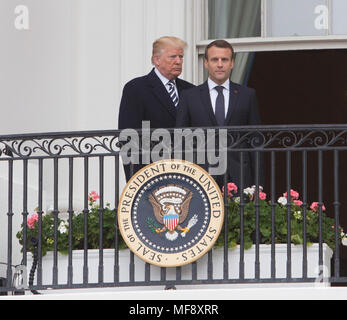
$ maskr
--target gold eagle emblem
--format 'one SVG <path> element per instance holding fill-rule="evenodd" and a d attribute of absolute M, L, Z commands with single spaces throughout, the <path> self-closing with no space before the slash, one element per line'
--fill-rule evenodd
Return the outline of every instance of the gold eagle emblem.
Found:
<path fill-rule="evenodd" d="M 194 194 L 189 189 L 176 185 L 168 185 L 156 189 L 149 197 L 149 201 L 153 208 L 154 215 L 157 221 L 164 226 L 161 228 L 156 228 L 155 231 L 157 234 L 167 231 L 165 235 L 167 239 L 172 241 L 178 238 L 178 234 L 176 230 L 182 231 L 181 236 L 184 237 L 189 231 L 192 226 L 196 224 L 197 220 L 197 215 L 194 215 L 186 227 L 182 227 L 181 225 L 187 218 L 189 211 L 190 202 Z"/>

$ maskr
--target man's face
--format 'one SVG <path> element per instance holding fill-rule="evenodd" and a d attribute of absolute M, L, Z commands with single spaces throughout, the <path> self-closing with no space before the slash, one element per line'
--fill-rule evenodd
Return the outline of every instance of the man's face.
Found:
<path fill-rule="evenodd" d="M 224 83 L 230 76 L 230 74 L 234 66 L 234 61 L 232 58 L 232 51 L 228 48 L 221 48 L 213 46 L 208 49 L 208 59 L 204 61 L 205 68 L 208 70 L 210 79 L 216 83 L 220 85 Z"/>
<path fill-rule="evenodd" d="M 172 80 L 176 79 L 180 75 L 182 71 L 184 51 L 183 49 L 171 47 L 166 47 L 162 53 L 162 54 L 154 57 L 154 61 L 155 65 L 162 75 L 166 77 L 167 79 Z"/>

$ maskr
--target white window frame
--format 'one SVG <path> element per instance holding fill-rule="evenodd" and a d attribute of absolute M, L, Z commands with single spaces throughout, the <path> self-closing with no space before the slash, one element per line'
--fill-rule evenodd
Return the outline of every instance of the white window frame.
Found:
<path fill-rule="evenodd" d="M 329 19 L 329 28 L 326 35 L 322 36 L 302 36 L 280 37 L 266 37 L 266 14 L 267 0 L 262 0 L 261 9 L 261 37 L 224 39 L 227 41 L 233 46 L 235 53 L 240 52 L 259 52 L 280 51 L 303 50 L 314 50 L 337 49 L 347 49 L 347 35 L 334 35 L 330 34 L 331 26 L 331 19 Z M 215 39 L 213 39 L 199 41 L 195 47 L 196 60 L 194 80 L 195 84 L 200 84 L 203 82 L 204 70 L 204 53 L 207 45 Z M 331 0 L 326 0 L 330 12 Z M 206 24 L 208 24 L 208 20 L 205 16 Z"/>

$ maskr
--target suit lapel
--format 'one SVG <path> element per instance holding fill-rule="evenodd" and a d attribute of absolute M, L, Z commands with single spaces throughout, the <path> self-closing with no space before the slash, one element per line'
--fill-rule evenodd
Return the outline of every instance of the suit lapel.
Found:
<path fill-rule="evenodd" d="M 200 88 L 201 100 L 204 107 L 212 122 L 213 126 L 218 126 L 218 124 L 216 120 L 215 115 L 213 111 L 210 95 L 209 89 L 207 81 L 201 85 Z"/>
<path fill-rule="evenodd" d="M 148 85 L 151 89 L 154 94 L 158 99 L 161 103 L 160 106 L 169 112 L 171 116 L 175 119 L 176 117 L 176 108 L 166 89 L 160 79 L 158 78 L 153 69 L 148 75 Z"/>
<path fill-rule="evenodd" d="M 234 83 L 230 81 L 229 103 L 225 124 L 225 125 L 229 125 L 233 118 L 233 115 L 237 107 L 238 100 L 239 94 L 239 89 Z"/>

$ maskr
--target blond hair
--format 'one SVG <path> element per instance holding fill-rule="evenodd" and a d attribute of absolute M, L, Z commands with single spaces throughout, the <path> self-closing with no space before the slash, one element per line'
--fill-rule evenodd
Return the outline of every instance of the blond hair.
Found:
<path fill-rule="evenodd" d="M 185 50 L 187 46 L 186 42 L 177 37 L 171 36 L 163 36 L 155 41 L 153 44 L 152 57 L 152 64 L 154 64 L 153 57 L 158 56 L 160 56 L 166 48 L 170 47 L 179 48 L 183 50 Z"/>

